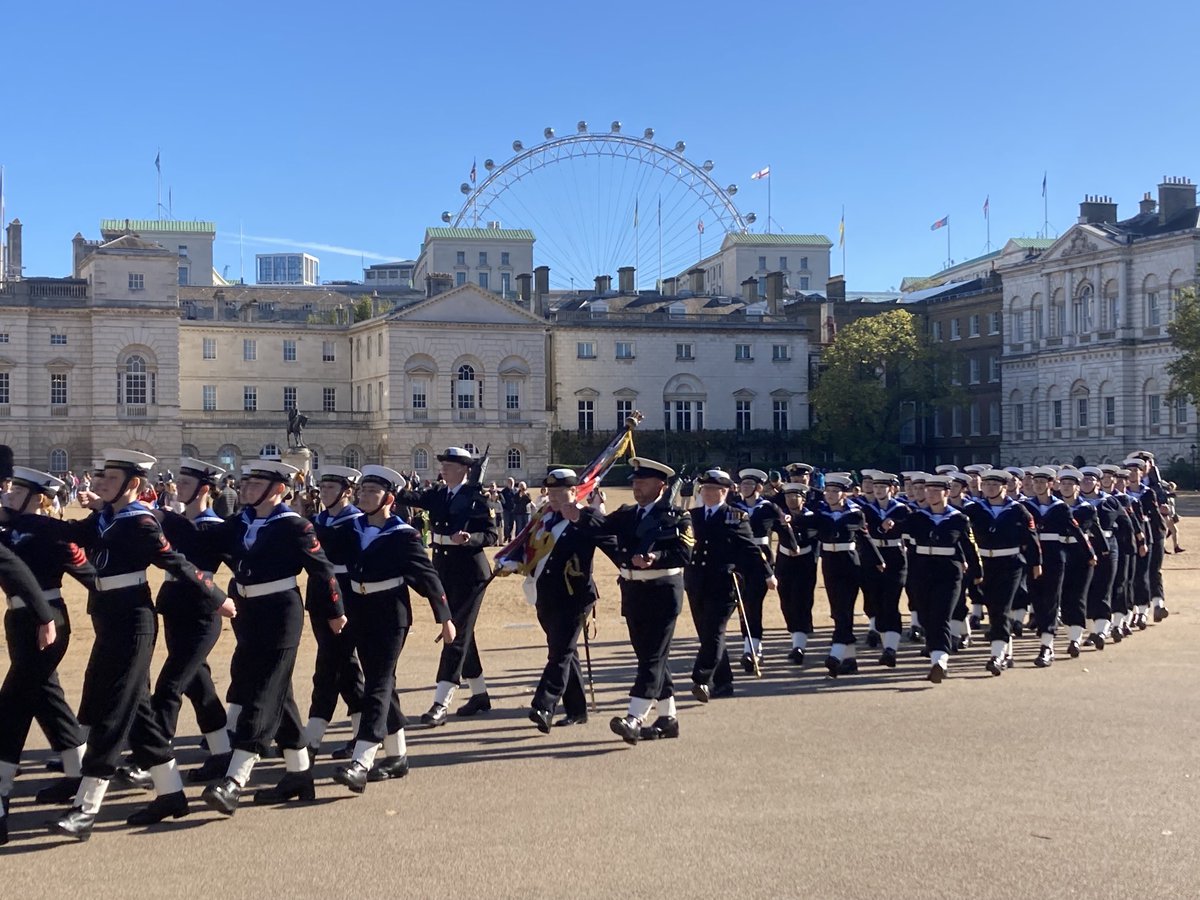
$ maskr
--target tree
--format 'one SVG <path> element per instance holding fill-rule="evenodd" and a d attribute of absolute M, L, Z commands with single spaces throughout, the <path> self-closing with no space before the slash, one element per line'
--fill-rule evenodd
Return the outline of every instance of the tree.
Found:
<path fill-rule="evenodd" d="M 888 465 L 901 457 L 900 431 L 906 417 L 921 415 L 931 407 L 948 406 L 961 401 L 961 391 L 951 386 L 950 377 L 959 360 L 943 351 L 935 352 L 919 329 L 916 316 L 902 309 L 860 319 L 840 330 L 822 358 L 822 370 L 817 384 L 810 391 L 810 402 L 817 417 L 816 436 L 836 460 L 853 465 Z"/>
<path fill-rule="evenodd" d="M 1200 298 L 1196 286 L 1190 286 L 1181 290 L 1176 301 L 1174 319 L 1167 327 L 1167 331 L 1180 355 L 1165 367 L 1174 384 L 1168 395 L 1168 402 L 1173 402 L 1178 397 L 1184 397 L 1193 404 L 1200 400 Z"/>

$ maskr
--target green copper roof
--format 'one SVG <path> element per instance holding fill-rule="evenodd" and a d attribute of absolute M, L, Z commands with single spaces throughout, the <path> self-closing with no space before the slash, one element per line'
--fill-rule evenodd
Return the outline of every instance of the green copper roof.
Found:
<path fill-rule="evenodd" d="M 818 234 L 797 234 L 731 233 L 726 237 L 729 242 L 735 245 L 781 245 L 825 247 L 831 247 L 832 243 L 828 237 Z"/>
<path fill-rule="evenodd" d="M 445 227 L 431 227 L 426 229 L 426 239 L 481 240 L 512 240 L 535 241 L 533 231 L 526 229 L 457 228 Z"/>
<path fill-rule="evenodd" d="M 122 219 L 102 219 L 100 225 L 101 232 L 123 232 L 127 230 L 137 233 L 151 232 L 215 234 L 216 230 L 215 223 L 201 221 Z"/>
<path fill-rule="evenodd" d="M 1026 249 L 1048 249 L 1055 241 L 1054 239 L 1042 238 L 1013 238 L 1012 243 L 1021 248 Z"/>

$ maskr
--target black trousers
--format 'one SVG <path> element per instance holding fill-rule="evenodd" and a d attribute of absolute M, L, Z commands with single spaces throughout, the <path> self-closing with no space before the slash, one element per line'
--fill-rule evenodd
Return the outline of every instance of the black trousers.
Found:
<path fill-rule="evenodd" d="M 861 576 L 857 553 L 842 551 L 823 551 L 821 557 L 823 581 L 829 599 L 831 615 L 834 625 L 831 643 L 851 645 L 856 644 L 853 623 L 855 606 L 861 585 Z"/>
<path fill-rule="evenodd" d="M 1061 550 L 1050 550 L 1043 544 L 1043 555 L 1042 576 L 1029 581 L 1028 591 L 1033 610 L 1034 622 L 1038 634 L 1056 635 L 1058 616 L 1064 577 L 1065 561 Z"/>
<path fill-rule="evenodd" d="M 310 613 L 309 618 L 317 648 L 312 679 L 312 691 L 308 717 L 331 721 L 336 710 L 337 700 L 340 694 L 351 716 L 361 711 L 364 694 L 364 674 L 355 652 L 354 623 L 350 621 L 340 634 L 335 634 L 329 627 L 328 618 Z"/>
<path fill-rule="evenodd" d="M 217 696 L 206 659 L 220 637 L 223 623 L 219 614 L 196 609 L 190 610 L 180 609 L 162 613 L 162 627 L 168 654 L 157 679 L 151 701 L 153 711 L 163 731 L 171 736 L 175 735 L 183 696 L 187 695 L 192 702 L 200 732 L 206 734 L 226 728 L 226 710 Z"/>
<path fill-rule="evenodd" d="M 673 696 L 673 681 L 669 666 L 669 653 L 677 619 L 681 611 L 684 592 L 681 577 L 672 576 L 650 581 L 621 581 L 621 612 L 626 621 L 630 639 L 637 661 L 637 671 L 629 696 L 637 698 L 660 700 Z"/>
<path fill-rule="evenodd" d="M 587 703 L 577 646 L 580 634 L 594 605 L 594 601 L 582 607 L 574 604 L 559 605 L 552 601 L 540 602 L 536 606 L 537 618 L 547 638 L 547 662 L 532 701 L 532 707 L 553 713 L 561 699 L 566 715 L 575 716 L 587 714 Z"/>
<path fill-rule="evenodd" d="M 788 632 L 809 634 L 813 633 L 813 609 L 817 571 L 816 553 L 811 552 L 799 557 L 790 557 L 782 554 L 777 558 L 776 572 L 781 609 Z"/>
<path fill-rule="evenodd" d="M 733 573 L 715 573 L 705 576 L 694 576 L 684 581 L 694 625 L 700 642 L 693 668 L 692 679 L 694 683 L 720 688 L 733 683 L 733 677 L 726 644 L 727 623 L 736 609 L 733 580 Z"/>
<path fill-rule="evenodd" d="M 1067 550 L 1061 593 L 1060 617 L 1065 625 L 1082 627 L 1086 624 L 1088 591 L 1093 575 L 1093 569 L 1088 563 L 1089 557 L 1081 550 L 1076 547 L 1072 547 Z"/>
<path fill-rule="evenodd" d="M 1116 557 L 1115 571 L 1112 592 L 1112 613 L 1124 613 L 1131 612 L 1133 608 L 1132 593 L 1132 584 L 1133 566 L 1136 555 L 1136 548 L 1131 545 L 1119 544 L 1119 551 Z"/>
<path fill-rule="evenodd" d="M 1109 544 L 1107 548 L 1103 548 L 1097 555 L 1097 564 L 1092 573 L 1086 599 L 1087 617 L 1093 620 L 1100 619 L 1111 619 L 1113 608 L 1113 590 L 1116 579 L 1119 555 L 1115 544 Z"/>
<path fill-rule="evenodd" d="M 938 651 L 949 652 L 951 644 L 951 634 L 950 623 L 953 611 L 962 596 L 962 564 L 950 557 L 929 557 L 919 556 L 913 560 L 910 572 L 910 580 L 915 580 L 922 585 L 922 598 L 925 606 L 921 613 L 921 624 L 926 633 L 926 646 L 932 652 Z"/>
<path fill-rule="evenodd" d="M 1165 598 L 1164 585 L 1162 570 L 1165 554 L 1165 547 L 1166 535 L 1156 533 L 1150 546 L 1148 557 L 1148 568 L 1149 590 L 1151 598 Z"/>
<path fill-rule="evenodd" d="M 739 616 L 739 625 L 743 638 L 750 637 L 760 641 L 763 636 L 763 626 L 762 622 L 765 597 L 768 589 L 766 579 L 758 573 L 740 578 L 741 594 L 749 628 L 749 634 L 747 634 L 746 623 L 742 623 Z"/>
<path fill-rule="evenodd" d="M 1019 556 L 1004 557 L 986 557 L 981 559 L 983 582 L 981 586 L 982 599 L 987 611 L 989 627 L 987 637 L 989 641 L 1009 641 L 1011 633 L 1010 613 L 1026 572 L 1025 564 Z"/>
<path fill-rule="evenodd" d="M 242 705 L 231 743 L 233 748 L 264 755 L 273 737 L 282 748 L 295 750 L 303 747 L 303 726 L 292 690 L 292 680 L 299 642 L 303 626 L 303 608 L 298 590 L 292 589 L 286 592 L 242 600 L 233 627 L 237 642 L 230 666 L 231 681 L 229 699 Z"/>
<path fill-rule="evenodd" d="M 395 689 L 395 669 L 410 630 L 411 611 L 406 600 L 401 598 L 398 591 L 388 591 L 365 596 L 349 594 L 344 599 L 348 619 L 354 623 L 352 634 L 365 682 L 361 706 L 361 717 L 355 740 L 382 743 L 386 735 L 400 731 L 406 724 Z"/>
<path fill-rule="evenodd" d="M 1133 604 L 1140 606 L 1149 606 L 1151 597 L 1150 565 L 1153 551 L 1150 547 L 1146 556 L 1135 556 L 1133 563 L 1132 590 Z"/>
<path fill-rule="evenodd" d="M 879 633 L 900 632 L 902 627 L 900 607 L 900 597 L 905 584 L 907 571 L 905 555 L 901 549 L 881 548 L 886 570 L 881 572 L 874 568 L 860 569 L 864 599 L 864 611 L 868 610 L 865 597 L 872 597 L 869 614 L 876 618 L 875 628 Z"/>
<path fill-rule="evenodd" d="M 69 647 L 71 630 L 66 607 L 53 602 L 57 635 L 56 642 L 43 650 L 37 650 L 38 622 L 28 609 L 10 610 L 5 615 L 4 620 L 10 667 L 0 688 L 0 761 L 18 764 L 33 720 L 37 720 L 53 750 L 59 752 L 83 744 L 82 730 L 64 695 L 56 670 Z"/>
<path fill-rule="evenodd" d="M 442 648 L 436 681 L 449 682 L 457 686 L 464 677 L 470 679 L 482 676 L 483 671 L 473 630 L 480 611 L 488 578 L 487 563 L 482 551 L 472 552 L 435 547 L 433 561 L 446 593 L 447 600 L 456 629 L 456 639 Z"/>

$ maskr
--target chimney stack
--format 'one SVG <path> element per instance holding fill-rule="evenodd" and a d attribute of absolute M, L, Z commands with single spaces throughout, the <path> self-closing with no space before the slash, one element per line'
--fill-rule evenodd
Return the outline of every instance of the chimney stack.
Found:
<path fill-rule="evenodd" d="M 549 277 L 550 267 L 545 265 L 534 268 L 534 291 L 532 312 L 539 317 L 545 317 L 547 312 L 546 305 L 549 292 Z"/>
<path fill-rule="evenodd" d="M 1149 192 L 1145 192 L 1143 198 L 1139 204 L 1139 213 L 1143 215 L 1154 213 L 1157 207 L 1157 203 Z"/>
<path fill-rule="evenodd" d="M 678 290 L 678 278 L 675 276 L 671 276 L 663 280 L 662 289 L 662 294 L 665 296 L 677 296 Z"/>
<path fill-rule="evenodd" d="M 1087 195 L 1084 201 L 1080 203 L 1080 213 L 1078 221 L 1081 224 L 1114 224 L 1117 220 L 1117 204 L 1113 202 L 1111 197 L 1096 195 Z"/>
<path fill-rule="evenodd" d="M 631 266 L 625 266 L 618 269 L 618 285 L 620 294 L 631 294 L 636 293 L 635 268 Z"/>
<path fill-rule="evenodd" d="M 1158 187 L 1160 224 L 1165 225 L 1186 210 L 1194 209 L 1196 205 L 1196 186 L 1185 177 L 1164 177 L 1164 181 Z"/>
<path fill-rule="evenodd" d="M 826 298 L 830 301 L 846 301 L 846 293 L 845 278 L 844 274 L 831 276 L 827 281 L 826 288 Z"/>
<path fill-rule="evenodd" d="M 741 282 L 743 302 L 748 305 L 755 303 L 758 299 L 757 294 L 758 279 L 752 276 Z"/>
<path fill-rule="evenodd" d="M 0 274 L 0 281 L 7 280 L 21 280 L 23 271 L 22 256 L 22 225 L 19 219 L 13 219 L 7 227 L 7 256 L 6 263 L 7 271 Z"/>
<path fill-rule="evenodd" d="M 777 271 L 767 274 L 766 279 L 766 287 L 767 309 L 769 315 L 779 315 L 784 297 L 784 290 L 785 272 Z"/>
<path fill-rule="evenodd" d="M 450 290 L 453 285 L 453 279 L 451 275 L 444 273 L 432 273 L 426 276 L 426 299 L 437 296 Z"/>
<path fill-rule="evenodd" d="M 607 275 L 599 275 L 595 277 L 595 294 L 598 296 L 603 296 L 611 292 L 611 276 Z"/>
<path fill-rule="evenodd" d="M 688 275 L 690 280 L 690 289 L 693 295 L 701 295 L 704 291 L 704 284 L 705 270 L 699 266 L 688 271 Z"/>
<path fill-rule="evenodd" d="M 521 305 L 527 309 L 530 307 L 532 274 L 527 273 L 517 275 L 518 294 Z"/>
<path fill-rule="evenodd" d="M 72 260 L 73 278 L 81 278 L 81 265 L 86 255 L 87 249 L 87 241 L 78 231 L 72 240 Z"/>

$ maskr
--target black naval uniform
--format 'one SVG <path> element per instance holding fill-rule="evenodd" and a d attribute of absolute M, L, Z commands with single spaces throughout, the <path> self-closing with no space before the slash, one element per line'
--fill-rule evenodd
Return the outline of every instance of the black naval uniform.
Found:
<path fill-rule="evenodd" d="M 764 582 L 773 576 L 773 568 L 755 544 L 746 513 L 722 503 L 709 514 L 703 505 L 689 510 L 694 544 L 684 583 L 699 643 L 692 674 L 693 685 L 707 687 L 718 696 L 732 689 L 733 678 L 726 646 L 726 628 L 729 619 L 736 609 L 736 574 L 742 574 L 747 579 L 760 579 Z"/>
<path fill-rule="evenodd" d="M 761 566 L 742 573 L 742 595 L 749 631 L 747 635 L 746 623 L 739 623 L 744 641 L 744 664 L 749 672 L 754 670 L 748 658 L 752 653 L 761 656 L 761 646 L 763 635 L 763 607 L 767 589 L 767 576 Z M 729 501 L 730 507 L 741 510 L 746 514 L 752 535 L 752 539 L 769 566 L 774 567 L 775 557 L 771 550 L 770 540 L 772 533 L 781 533 L 784 528 L 783 512 L 778 505 L 760 496 L 753 504 L 748 503 L 739 495 Z"/>
<path fill-rule="evenodd" d="M 1083 630 L 1086 624 L 1088 592 L 1093 575 L 1093 567 L 1098 555 L 1106 546 L 1106 540 L 1101 532 L 1095 507 L 1077 498 L 1068 506 L 1072 516 L 1087 539 L 1082 543 L 1071 537 L 1064 538 L 1066 560 L 1060 606 L 1060 620 L 1070 628 Z"/>
<path fill-rule="evenodd" d="M 1056 632 L 1066 566 L 1066 546 L 1064 539 L 1070 537 L 1090 551 L 1086 536 L 1075 521 L 1068 506 L 1060 499 L 1052 497 L 1050 503 L 1044 506 L 1034 496 L 1022 501 L 1033 516 L 1043 556 L 1043 574 L 1029 583 L 1029 592 L 1034 612 L 1035 626 L 1044 646 L 1052 646 L 1052 640 Z"/>
<path fill-rule="evenodd" d="M 1129 490 L 1129 494 L 1139 505 L 1148 527 L 1147 556 L 1138 558 L 1135 564 L 1135 590 L 1141 600 L 1137 605 L 1144 607 L 1156 605 L 1157 601 L 1165 599 L 1162 565 L 1164 560 L 1167 525 L 1158 505 L 1165 503 L 1165 495 L 1160 494 L 1161 488 L 1157 485 L 1143 481 L 1137 485 L 1137 491 Z M 1144 572 L 1144 594 L 1141 588 Z"/>
<path fill-rule="evenodd" d="M 792 634 L 793 650 L 803 651 L 807 645 L 807 638 L 813 633 L 813 609 L 817 572 L 817 531 L 814 511 L 802 505 L 798 510 L 786 509 L 785 514 L 791 517 L 779 534 L 778 553 L 775 564 L 781 610 L 788 630 Z M 802 652 L 797 660 L 794 655 L 793 661 L 803 661 Z"/>
<path fill-rule="evenodd" d="M 1125 519 L 1128 527 L 1118 527 L 1117 534 L 1119 554 L 1112 596 L 1112 609 L 1114 621 L 1120 618 L 1120 629 L 1114 627 L 1114 640 L 1120 640 L 1132 627 L 1131 617 L 1134 612 L 1134 577 L 1139 551 L 1144 552 L 1147 530 L 1139 505 L 1127 493 L 1115 493 L 1111 495 L 1120 505 L 1125 514 Z"/>
<path fill-rule="evenodd" d="M 1023 504 L 1005 496 L 1002 504 L 992 504 L 985 498 L 968 506 L 963 512 L 970 521 L 981 564 L 983 601 L 987 609 L 989 628 L 987 637 L 992 644 L 992 656 L 1005 664 L 1009 658 L 1008 648 L 1011 632 L 1011 617 L 1012 605 L 1027 569 L 1042 565 L 1042 554 L 1032 515 Z"/>
<path fill-rule="evenodd" d="M 437 675 L 438 683 L 458 686 L 462 678 L 477 679 L 482 677 L 483 671 L 474 635 L 474 628 L 491 570 L 483 548 L 499 543 L 501 524 L 495 519 L 478 484 L 462 482 L 452 491 L 443 483 L 422 491 L 401 491 L 397 496 L 397 502 L 422 508 L 429 513 L 434 567 L 443 584 L 456 631 L 456 638 L 442 649 Z M 461 545 L 453 543 L 452 536 L 461 530 L 470 534 L 469 540 Z"/>
<path fill-rule="evenodd" d="M 1113 597 L 1117 576 L 1121 563 L 1121 543 L 1132 543 L 1132 523 L 1123 506 L 1110 494 L 1101 491 L 1093 495 L 1079 495 L 1082 501 L 1093 506 L 1096 510 L 1098 535 L 1102 542 L 1098 541 L 1094 548 L 1097 552 L 1097 561 L 1088 590 L 1086 605 L 1087 618 L 1094 622 L 1093 632 L 1099 637 L 1096 647 L 1103 649 L 1107 623 L 1111 622 L 1113 614 Z"/>
<path fill-rule="evenodd" d="M 846 501 L 841 510 L 833 510 L 822 500 L 817 510 L 817 527 L 820 544 L 823 581 L 828 597 L 834 625 L 830 658 L 839 661 L 853 657 L 853 652 L 846 649 L 855 646 L 853 622 L 854 610 L 862 581 L 861 567 L 865 565 L 879 566 L 884 564 L 884 559 L 867 535 L 865 517 L 861 507 Z"/>
<path fill-rule="evenodd" d="M 876 631 L 885 636 L 885 649 L 896 650 L 902 626 L 900 600 L 907 578 L 907 555 L 903 539 L 899 533 L 887 533 L 882 530 L 883 522 L 888 519 L 901 523 L 912 511 L 910 507 L 893 498 L 881 505 L 874 499 L 859 504 L 865 518 L 868 537 L 882 558 L 885 568 L 881 573 L 876 566 L 866 566 L 861 569 L 864 610 L 875 618 Z"/>

